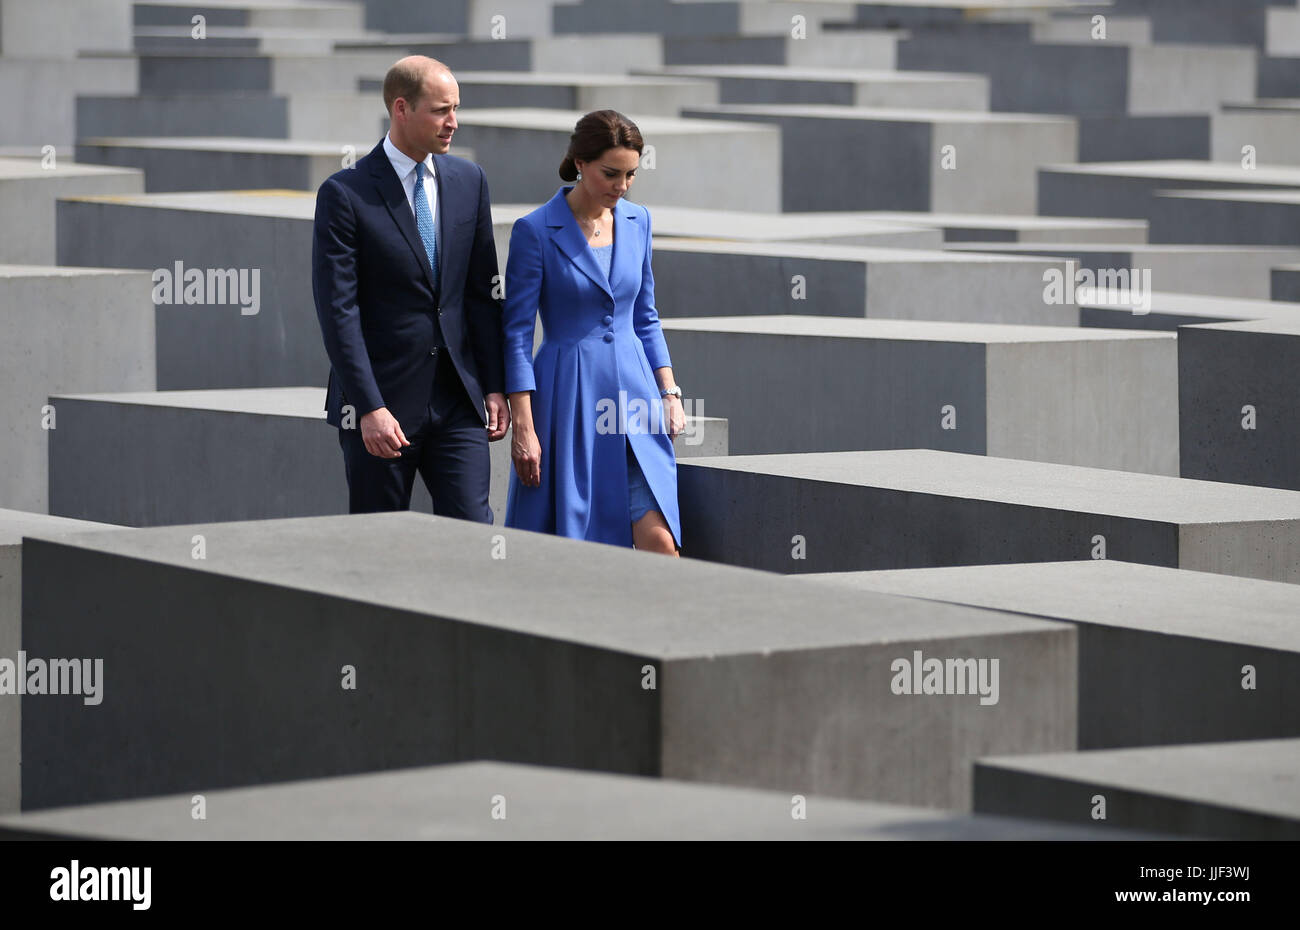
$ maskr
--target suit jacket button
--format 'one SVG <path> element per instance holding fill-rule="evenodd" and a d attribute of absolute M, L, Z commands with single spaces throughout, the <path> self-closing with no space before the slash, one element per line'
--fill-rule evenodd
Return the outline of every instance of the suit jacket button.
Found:
<path fill-rule="evenodd" d="M 605 315 L 602 322 L 606 325 L 610 325 L 613 321 L 613 317 L 609 315 Z"/>
<path fill-rule="evenodd" d="M 605 342 L 609 343 L 614 340 L 614 334 L 608 332 L 604 334 L 603 338 Z"/>
<path fill-rule="evenodd" d="M 430 352 L 431 356 L 435 356 L 436 357 L 438 353 L 438 351 L 437 347 L 435 347 Z"/>

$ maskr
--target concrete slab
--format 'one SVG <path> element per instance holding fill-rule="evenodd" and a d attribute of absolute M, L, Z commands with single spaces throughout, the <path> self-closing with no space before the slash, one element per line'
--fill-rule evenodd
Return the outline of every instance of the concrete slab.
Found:
<path fill-rule="evenodd" d="M 1154 207 L 1157 193 L 1163 191 L 1212 188 L 1223 189 L 1255 189 L 1300 188 L 1300 169 L 1283 166 L 1263 166 L 1253 169 L 1243 168 L 1239 162 L 1211 163 L 1188 161 L 1140 161 L 1136 162 L 1041 166 L 1038 172 L 1038 191 L 1039 211 L 1045 215 L 1084 215 L 1100 217 L 1149 218 Z M 1151 241 L 1185 241 L 1181 240 L 1158 240 L 1153 236 Z"/>
<path fill-rule="evenodd" d="M 1300 763 L 1300 740 L 1291 739 L 1134 749 L 979 760 L 975 770 L 976 811 L 1075 823 L 1090 823 L 1097 794 L 1105 798 L 1106 823 L 1121 829 L 1153 830 L 1186 836 L 1238 840 L 1300 840 L 1300 795 L 1295 784 Z"/>
<path fill-rule="evenodd" d="M 678 466 L 683 533 L 693 557 L 790 574 L 1086 559 L 1098 554 L 1125 561 L 1294 583 L 1300 578 L 1300 492 L 922 449 L 897 450 L 698 459 Z"/>
<path fill-rule="evenodd" d="M 1182 327 L 1179 331 L 1180 466 L 1182 475 L 1210 480 L 1300 490 L 1300 434 L 1295 425 L 1300 417 L 1300 312 L 1287 319 L 1258 320 Z"/>
<path fill-rule="evenodd" d="M 944 240 L 949 243 L 976 242 L 1012 242 L 1029 243 L 1082 242 L 1145 243 L 1147 236 L 1145 220 L 1129 219 L 1096 219 L 1085 217 L 1047 217 L 1019 215 L 880 211 L 874 211 L 864 215 L 885 222 L 900 222 L 913 225 L 928 226 L 932 225 L 942 229 Z M 820 218 L 835 214 L 815 214 Z"/>
<path fill-rule="evenodd" d="M 329 368 L 311 296 L 311 227 L 315 206 L 314 193 L 283 191 L 147 194 L 109 198 L 66 199 L 59 203 L 59 264 L 168 271 L 168 280 L 176 281 L 175 263 L 188 270 L 228 270 L 243 272 L 248 294 L 256 290 L 256 304 L 227 292 L 204 293 L 205 303 L 195 306 L 174 302 L 159 306 L 157 321 L 158 388 L 163 390 L 245 387 L 273 387 L 325 383 Z"/>
<path fill-rule="evenodd" d="M 291 28 L 356 30 L 362 28 L 364 11 L 357 3 L 296 0 L 204 0 L 207 19 L 214 25 L 260 28 Z M 193 7 L 170 0 L 137 0 L 134 4 L 134 23 L 138 26 L 162 26 L 189 25 Z"/>
<path fill-rule="evenodd" d="M 717 100 L 696 99 L 695 104 L 721 103 L 726 104 L 828 104 L 871 108 L 898 107 L 910 109 L 940 109 L 982 111 L 988 109 L 988 81 L 983 75 L 838 68 L 801 68 L 767 65 L 687 65 L 669 67 L 646 73 L 707 80 L 716 87 Z"/>
<path fill-rule="evenodd" d="M 1054 272 L 1065 275 L 1065 260 L 969 255 L 914 249 L 875 249 L 867 247 L 788 242 L 755 243 L 688 239 L 665 239 L 655 243 L 655 302 L 662 318 L 771 315 L 776 314 L 939 320 L 966 322 L 1077 326 L 1078 308 L 1072 301 L 1049 305 L 1043 301 L 1044 281 Z"/>
<path fill-rule="evenodd" d="M 136 53 L 140 93 L 146 95 L 253 93 L 269 94 L 322 93 L 352 94 L 358 92 L 360 78 L 376 74 L 382 76 L 396 59 L 387 52 L 330 52 L 323 54 L 278 54 L 207 47 L 191 39 L 187 51 L 142 51 Z M 375 96 L 382 104 L 382 92 Z"/>
<path fill-rule="evenodd" d="M 510 108 L 531 107 L 586 112 L 606 108 L 615 109 L 635 120 L 644 116 L 678 117 L 683 107 L 700 103 L 716 103 L 718 98 L 717 82 L 658 74 L 631 75 L 621 74 L 594 74 L 578 72 L 458 71 L 456 77 L 464 106 L 476 108 Z M 382 87 L 382 77 L 360 81 L 361 92 L 375 92 Z"/>
<path fill-rule="evenodd" d="M 382 100 L 373 94 L 347 93 L 300 93 L 280 94 L 233 91 L 203 95 L 203 106 L 196 106 L 193 93 L 77 96 L 76 104 L 77 138 L 133 136 L 216 136 L 308 140 L 340 138 L 381 139 L 389 123 Z"/>
<path fill-rule="evenodd" d="M 655 204 L 722 209 L 776 212 L 781 209 L 781 138 L 774 127 L 650 116 L 635 119 L 647 146 L 636 181 L 636 199 Z M 473 149 L 491 181 L 493 199 L 502 202 L 544 203 L 562 183 L 557 173 L 575 123 L 585 114 L 579 111 L 522 109 L 478 109 L 460 114 L 457 138 Z M 746 183 L 737 185 L 733 166 L 744 163 Z M 519 159 L 516 154 L 524 151 L 538 153 L 537 158 Z"/>
<path fill-rule="evenodd" d="M 1152 201 L 1150 211 L 1152 241 L 1297 246 L 1300 241 L 1300 189 L 1282 190 L 1193 190 L 1160 192 Z"/>
<path fill-rule="evenodd" d="M 894 71 L 899 68 L 897 50 L 902 34 L 888 29 L 843 32 L 827 31 L 795 39 L 787 29 L 769 36 L 745 36 L 718 34 L 701 34 L 666 37 L 663 41 L 663 65 L 674 66 L 699 65 L 748 65 L 783 66 L 799 68 L 822 67 Z M 948 72 L 955 69 L 938 69 Z"/>
<path fill-rule="evenodd" d="M 369 151 L 376 142 L 369 137 L 343 142 L 314 142 L 253 138 L 171 137 L 139 137 L 83 138 L 75 149 L 79 162 L 141 169 L 144 173 L 147 192 L 277 189 L 316 192 L 325 179 Z M 469 157 L 464 149 L 456 148 L 458 157 Z"/>
<path fill-rule="evenodd" d="M 670 561 L 625 549 L 409 513 L 174 527 L 25 540 L 23 641 L 30 655 L 103 657 L 103 701 L 92 708 L 73 698 L 27 702 L 23 717 L 24 810 L 483 758 L 960 809 L 969 804 L 971 758 L 1073 749 L 1075 630 L 1067 625 L 930 602 L 854 592 L 797 590 L 780 578 L 688 560 Z M 954 679 L 949 694 L 893 694 L 897 659 L 922 655 L 999 659 L 978 684 Z M 997 702 L 993 703 L 991 669 L 998 668 Z"/>
<path fill-rule="evenodd" d="M 1285 320 L 1300 320 L 1300 309 L 1286 302 L 1253 299 L 1158 292 L 1151 292 L 1148 308 L 1146 300 L 1141 306 L 1122 299 L 1125 295 L 1108 295 L 1103 291 L 1083 289 L 1076 295 L 1079 304 L 1081 325 L 1090 326 L 1165 331 L 1173 331 L 1188 325 L 1268 319 Z"/>
<path fill-rule="evenodd" d="M 959 253 L 982 252 L 1019 256 L 1058 256 L 1073 260 L 1077 268 L 1092 272 L 1095 281 L 1104 272 L 1128 271 L 1130 284 L 1135 270 L 1143 275 L 1149 270 L 1152 291 L 1165 293 L 1181 291 L 1190 295 L 1241 298 L 1266 301 L 1270 299 L 1270 276 L 1279 265 L 1300 260 L 1299 249 L 1240 246 L 1061 241 L 1057 243 L 1023 243 L 956 242 L 948 245 L 946 250 Z"/>
<path fill-rule="evenodd" d="M 1282 264 L 1272 269 L 1270 276 L 1270 296 L 1273 301 L 1280 301 L 1295 302 L 1300 301 L 1300 262 L 1291 264 Z"/>
<path fill-rule="evenodd" d="M 829 583 L 858 589 L 992 609 L 1076 624 L 1079 634 L 1079 749 L 1091 749 L 1300 736 L 1300 586 L 1104 559 L 1076 561 L 840 573 L 797 577 L 801 583 Z M 1250 687 L 1242 687 L 1249 668 Z"/>
<path fill-rule="evenodd" d="M 1039 169 L 1039 212 L 1052 216 L 1104 216 L 1141 218 L 1150 217 L 1160 192 L 1209 188 L 1225 190 L 1295 189 L 1300 186 L 1300 168 L 1274 165 L 1246 168 L 1238 163 L 1205 163 L 1201 161 L 1129 161 L 1113 164 L 1047 165 Z M 1168 242 L 1179 239 L 1155 239 L 1151 241 Z"/>
<path fill-rule="evenodd" d="M 198 822 L 184 812 L 193 808 L 191 794 L 44 811 L 0 819 L 0 839 L 41 838 L 128 840 L 549 840 L 1072 840 L 1123 839 L 1126 834 L 1097 827 L 1067 826 L 1008 818 L 963 815 L 919 808 L 816 797 L 806 799 L 806 819 L 795 819 L 791 794 L 500 763 L 475 762 L 205 793 L 206 800 L 223 815 Z M 504 800 L 504 816 L 492 817 L 497 797 Z"/>
<path fill-rule="evenodd" d="M 135 94 L 138 90 L 134 64 L 127 57 L 101 56 L 74 58 L 34 58 L 3 55 L 0 59 L 0 85 L 6 89 L 0 100 L 0 146 L 27 145 L 39 151 L 46 146 L 54 146 L 58 149 L 70 148 L 76 140 L 75 103 L 77 95 L 91 93 Z M 3 41 L 3 24 L 0 22 L 0 41 Z"/>
<path fill-rule="evenodd" d="M 0 655 L 15 662 L 21 647 L 22 567 L 22 537 L 29 533 L 66 533 L 82 531 L 101 531 L 110 529 L 109 525 L 64 519 L 43 514 L 0 508 Z M 20 809 L 21 763 L 21 696 L 3 693 L 0 697 L 0 813 L 14 812 Z"/>
<path fill-rule="evenodd" d="M 0 58 L 62 59 L 65 63 L 87 50 L 109 50 L 126 51 L 131 48 L 131 0 L 65 0 L 59 3 L 50 3 L 45 0 L 0 0 Z"/>
<path fill-rule="evenodd" d="M 797 158 L 786 158 L 781 167 L 781 204 L 784 211 L 853 210 L 1037 213 L 1035 172 L 1040 164 L 1073 160 L 1078 143 L 1074 121 L 1057 117 L 941 110 L 915 110 L 807 105 L 794 110 L 784 105 L 732 104 L 684 109 L 684 117 L 767 124 L 781 129 L 783 150 L 800 153 Z M 845 151 L 873 153 L 869 160 L 845 159 Z"/>
<path fill-rule="evenodd" d="M 1046 326 L 1032 326 L 787 316 L 662 320 L 678 379 L 689 396 L 705 399 L 709 414 L 728 417 L 731 454 L 815 452 L 839 450 L 928 448 L 1168 475 L 1177 475 L 1176 345 L 1174 335 Z M 764 372 L 763 402 L 755 404 L 752 372 Z"/>
<path fill-rule="evenodd" d="M 1184 44 L 1121 45 L 1106 43 L 1036 43 L 1020 37 L 981 36 L 977 41 L 962 33 L 916 33 L 898 44 L 899 69 L 982 73 L 990 77 L 991 109 L 1001 111 L 1107 116 L 1212 113 L 1223 100 L 1251 100 L 1255 93 L 1257 51 L 1248 48 Z"/>
<path fill-rule="evenodd" d="M 1260 165 L 1300 165 L 1300 155 L 1296 152 L 1295 140 L 1300 134 L 1300 99 L 1284 99 L 1256 100 L 1250 103 L 1226 103 L 1212 116 L 1212 140 L 1211 157 L 1216 161 L 1226 162 L 1241 161 L 1249 155 Z"/>
<path fill-rule="evenodd" d="M 129 526 L 150 526 L 323 515 L 348 513 L 347 488 L 336 429 L 324 426 L 324 387 L 279 388 L 63 395 L 52 399 L 59 413 L 61 431 L 50 435 L 50 512 Z M 726 420 L 689 415 L 686 430 L 674 443 L 678 458 L 728 453 Z M 497 525 L 503 525 L 510 464 L 510 435 L 491 445 L 490 505 Z M 431 514 L 433 505 L 422 480 L 416 481 L 411 508 Z M 163 448 L 135 441 L 145 435 L 173 437 Z"/>
<path fill-rule="evenodd" d="M 382 39 L 382 33 L 364 30 L 344 29 L 316 29 L 285 27 L 256 27 L 207 25 L 204 46 L 210 50 L 263 54 L 328 55 L 335 51 L 335 46 L 342 42 L 364 43 Z M 187 21 L 185 25 L 171 26 L 135 26 L 133 30 L 134 50 L 138 53 L 184 53 L 194 49 L 193 26 Z"/>
<path fill-rule="evenodd" d="M 0 227 L 0 262 L 12 264 L 51 265 L 55 263 L 55 205 L 58 198 L 70 196 L 128 194 L 142 192 L 144 181 L 142 173 L 138 170 L 74 164 L 71 160 L 60 159 L 56 150 L 54 161 L 28 158 L 0 158 L 0 213 L 6 220 Z"/>
<path fill-rule="evenodd" d="M 57 432 L 59 411 L 46 409 L 48 394 L 68 390 L 149 390 L 155 386 L 155 309 L 150 297 L 152 284 L 146 273 L 82 268 L 0 265 L 0 391 L 7 400 L 0 410 L 0 430 L 9 438 L 0 449 L 0 506 L 19 510 L 44 512 L 48 505 L 47 437 Z"/>
<path fill-rule="evenodd" d="M 598 34 L 534 36 L 510 32 L 508 15 L 503 4 L 498 4 L 493 11 L 507 16 L 506 38 L 466 38 L 463 34 L 447 30 L 437 33 L 402 33 L 392 30 L 378 40 L 337 42 L 335 48 L 345 51 L 365 51 L 386 50 L 396 59 L 407 54 L 424 54 L 442 61 L 455 72 L 493 70 L 545 72 L 580 71 L 593 74 L 627 73 L 634 69 L 654 69 L 665 65 L 665 39 L 657 34 Z"/>
<path fill-rule="evenodd" d="M 1152 160 L 1207 160 L 1211 158 L 1212 119 L 1208 113 L 1133 115 L 1125 114 L 1100 115 L 1086 114 L 1077 116 L 1079 143 L 1077 159 L 1081 162 Z"/>

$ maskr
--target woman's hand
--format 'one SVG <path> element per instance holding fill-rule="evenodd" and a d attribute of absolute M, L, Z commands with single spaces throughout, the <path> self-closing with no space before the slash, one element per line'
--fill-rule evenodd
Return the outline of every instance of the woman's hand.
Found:
<path fill-rule="evenodd" d="M 668 428 L 670 439 L 674 439 L 685 429 L 685 414 L 681 399 L 675 395 L 663 396 L 665 417 Z"/>
<path fill-rule="evenodd" d="M 540 483 L 540 444 L 536 434 L 530 425 L 523 426 L 516 420 L 512 435 L 511 454 L 516 472 L 521 482 L 528 487 L 538 487 Z"/>

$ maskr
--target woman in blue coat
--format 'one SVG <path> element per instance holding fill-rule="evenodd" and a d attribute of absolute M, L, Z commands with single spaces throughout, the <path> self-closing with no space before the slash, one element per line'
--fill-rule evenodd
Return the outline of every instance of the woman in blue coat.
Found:
<path fill-rule="evenodd" d="M 511 407 L 513 463 L 505 525 L 675 555 L 681 545 L 673 439 L 685 426 L 684 411 L 654 303 L 649 211 L 623 199 L 634 178 L 644 144 L 636 125 L 612 109 L 589 113 L 578 122 L 559 173 L 572 187 L 561 187 L 550 201 L 514 223 L 507 265 L 504 315 L 506 387 Z M 535 319 L 540 312 L 544 338 L 533 359 Z"/>

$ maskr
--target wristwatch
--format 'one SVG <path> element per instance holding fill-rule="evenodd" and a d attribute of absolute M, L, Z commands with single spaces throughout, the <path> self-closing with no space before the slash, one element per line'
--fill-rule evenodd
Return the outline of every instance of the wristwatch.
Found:
<path fill-rule="evenodd" d="M 682 396 L 682 391 L 679 385 L 668 389 L 661 389 L 660 393 L 662 397 L 675 396 L 680 400 Z"/>

